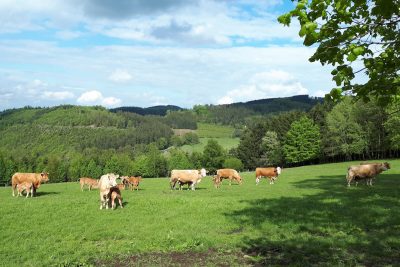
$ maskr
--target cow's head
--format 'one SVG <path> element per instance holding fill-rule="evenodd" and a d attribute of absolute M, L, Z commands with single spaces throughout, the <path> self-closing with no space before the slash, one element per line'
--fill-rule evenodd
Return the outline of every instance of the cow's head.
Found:
<path fill-rule="evenodd" d="M 388 162 L 384 162 L 383 165 L 383 167 L 385 171 L 391 168 L 389 163 Z"/>
<path fill-rule="evenodd" d="M 202 168 L 203 169 L 199 170 L 199 175 L 200 173 L 201 177 L 205 177 L 207 174 L 207 173 L 206 169 Z"/>
<path fill-rule="evenodd" d="M 242 184 L 242 179 L 240 175 L 239 174 L 237 180 L 239 184 Z"/>
<path fill-rule="evenodd" d="M 41 175 L 41 180 L 42 182 L 46 182 L 49 181 L 48 174 L 49 173 L 43 172 L 39 175 Z"/>
<path fill-rule="evenodd" d="M 279 166 L 276 168 L 277 175 L 280 175 L 282 170 Z"/>
<path fill-rule="evenodd" d="M 116 179 L 119 178 L 119 175 L 115 175 L 114 173 L 111 173 L 107 174 L 109 182 L 109 186 L 112 187 L 117 186 L 117 184 Z"/>

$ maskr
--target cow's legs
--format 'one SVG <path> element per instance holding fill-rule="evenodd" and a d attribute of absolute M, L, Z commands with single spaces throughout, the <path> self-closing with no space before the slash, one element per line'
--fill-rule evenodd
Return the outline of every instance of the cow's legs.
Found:
<path fill-rule="evenodd" d="M 256 177 L 256 185 L 258 185 L 260 181 L 260 177 Z"/>
<path fill-rule="evenodd" d="M 118 198 L 119 203 L 121 208 L 123 208 L 122 201 L 122 199 L 120 198 Z"/>
<path fill-rule="evenodd" d="M 17 185 L 16 184 L 14 185 L 13 183 L 12 188 L 12 196 L 14 197 L 15 196 L 15 192 Z"/>

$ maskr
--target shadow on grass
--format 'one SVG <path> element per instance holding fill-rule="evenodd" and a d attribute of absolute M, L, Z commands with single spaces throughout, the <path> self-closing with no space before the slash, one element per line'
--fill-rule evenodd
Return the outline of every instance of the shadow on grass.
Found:
<path fill-rule="evenodd" d="M 36 191 L 34 195 L 34 197 L 38 197 L 48 195 L 55 195 L 60 194 L 59 192 L 51 191 Z"/>
<path fill-rule="evenodd" d="M 344 176 L 321 176 L 315 179 L 291 183 L 300 190 L 313 189 L 320 189 L 320 193 L 311 193 L 298 197 L 291 197 L 288 190 L 287 196 L 279 199 L 268 199 L 264 198 L 245 202 L 246 208 L 234 211 L 226 215 L 238 225 L 250 226 L 254 230 L 252 236 L 244 236 L 243 241 L 242 251 L 255 258 L 255 266 L 276 265 L 365 265 L 369 266 L 380 265 L 397 265 L 400 261 L 400 226 L 399 175 L 387 175 L 378 176 L 374 187 L 368 187 L 364 184 L 357 187 L 346 188 Z"/>

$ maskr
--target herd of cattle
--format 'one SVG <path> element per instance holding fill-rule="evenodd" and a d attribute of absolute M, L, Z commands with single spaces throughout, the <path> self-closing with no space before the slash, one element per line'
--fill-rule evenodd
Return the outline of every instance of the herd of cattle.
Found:
<path fill-rule="evenodd" d="M 128 188 L 131 190 L 139 190 L 139 184 L 143 177 L 125 176 L 120 177 L 121 183 L 117 184 L 118 175 L 111 173 L 100 176 L 100 179 L 96 179 L 85 177 L 79 179 L 81 191 L 86 185 L 90 191 L 93 188 L 98 188 L 100 193 L 100 209 L 108 209 L 110 205 L 113 210 L 116 206 L 116 199 L 123 209 L 121 191 Z M 35 195 L 36 191 L 42 183 L 49 181 L 48 173 L 43 172 L 41 173 L 15 173 L 12 177 L 12 194 L 14 197 L 17 190 L 17 196 L 21 196 L 24 191 L 26 192 L 26 197 Z M 386 170 L 390 169 L 390 164 L 386 162 L 382 163 L 360 163 L 360 165 L 353 165 L 348 168 L 346 178 L 348 187 L 353 181 L 357 185 L 359 181 L 366 180 L 367 185 L 372 186 L 372 181 L 377 175 Z M 207 172 L 203 167 L 201 170 L 172 170 L 170 177 L 170 186 L 173 191 L 178 183 L 180 191 L 183 185 L 187 184 L 193 191 L 196 187 L 207 174 Z M 213 181 L 215 188 L 219 188 L 224 179 L 228 179 L 230 184 L 235 180 L 238 184 L 242 184 L 242 179 L 239 173 L 233 169 L 219 169 L 213 177 Z M 267 177 L 272 185 L 281 173 L 282 169 L 279 167 L 270 167 L 268 168 L 256 168 L 255 174 L 256 176 L 256 185 L 258 185 L 262 177 Z"/>

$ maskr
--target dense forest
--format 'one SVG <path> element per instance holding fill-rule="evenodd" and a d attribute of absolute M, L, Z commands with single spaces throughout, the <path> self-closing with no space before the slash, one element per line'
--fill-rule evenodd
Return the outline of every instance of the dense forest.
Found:
<path fill-rule="evenodd" d="M 3 111 L 0 115 L 0 182 L 7 183 L 14 172 L 32 172 L 49 171 L 51 182 L 74 181 L 83 176 L 98 177 L 103 173 L 114 172 L 124 175 L 141 175 L 145 177 L 167 177 L 170 170 L 176 168 L 180 169 L 205 167 L 211 172 L 223 166 L 240 170 L 251 170 L 258 166 L 290 166 L 357 159 L 364 160 L 398 156 L 400 145 L 400 107 L 394 106 L 383 108 L 374 102 L 364 103 L 347 97 L 337 104 L 325 103 L 318 99 L 299 96 L 286 99 L 264 100 L 218 106 L 196 106 L 191 110 L 167 110 L 163 116 L 153 115 L 144 116 L 136 113 L 117 110 L 110 111 L 102 107 L 87 107 L 67 105 L 49 108 L 36 108 L 28 107 Z M 206 122 L 235 125 L 234 135 L 241 138 L 238 147 L 227 151 L 215 140 L 209 139 L 202 152 L 185 153 L 180 149 L 181 145 L 198 143 L 199 139 L 196 134 L 197 122 Z M 193 129 L 182 135 L 175 135 L 173 129 Z M 296 98 L 299 103 L 292 106 L 283 104 L 282 110 L 278 112 L 279 103 L 296 102 Z"/>

